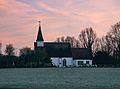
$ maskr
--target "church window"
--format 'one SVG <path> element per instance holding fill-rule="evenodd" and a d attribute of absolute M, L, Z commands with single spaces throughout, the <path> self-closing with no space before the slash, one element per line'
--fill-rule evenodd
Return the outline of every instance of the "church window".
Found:
<path fill-rule="evenodd" d="M 78 61 L 78 65 L 83 65 L 84 64 L 83 61 Z"/>
<path fill-rule="evenodd" d="M 89 61 L 86 61 L 86 64 L 89 64 Z"/>

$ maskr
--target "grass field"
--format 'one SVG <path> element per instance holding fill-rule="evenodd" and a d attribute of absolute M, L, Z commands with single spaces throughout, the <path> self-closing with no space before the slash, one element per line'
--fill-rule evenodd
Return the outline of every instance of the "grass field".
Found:
<path fill-rule="evenodd" d="M 120 68 L 22 68 L 20 69 L 0 69 L 0 89 L 120 89 Z"/>

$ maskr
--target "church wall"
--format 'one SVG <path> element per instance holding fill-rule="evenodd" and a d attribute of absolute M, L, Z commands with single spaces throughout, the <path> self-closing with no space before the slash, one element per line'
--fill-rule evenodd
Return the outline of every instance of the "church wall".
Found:
<path fill-rule="evenodd" d="M 92 66 L 92 60 L 88 59 L 76 59 L 74 60 L 74 64 L 77 68 L 78 66 L 79 68 L 80 64 L 77 62 L 83 62 L 83 64 L 80 65 L 83 65 L 85 64 L 90 66 L 91 64 Z M 87 64 L 87 61 L 89 61 L 89 64 Z"/>
<path fill-rule="evenodd" d="M 73 66 L 73 58 L 71 57 L 63 57 L 62 60 L 62 62 L 65 58 L 66 62 L 67 67 L 69 67 Z"/>
<path fill-rule="evenodd" d="M 57 57 L 56 57 L 49 58 L 52 60 L 52 64 L 57 67 L 66 67 L 64 66 L 63 65 L 63 60 L 66 60 L 66 66 L 69 67 L 73 66 L 73 58 L 71 57 L 63 57 L 61 58 Z"/>
<path fill-rule="evenodd" d="M 57 57 L 53 57 L 55 58 L 50 58 L 52 62 L 53 65 L 57 67 L 59 67 L 60 59 Z"/>

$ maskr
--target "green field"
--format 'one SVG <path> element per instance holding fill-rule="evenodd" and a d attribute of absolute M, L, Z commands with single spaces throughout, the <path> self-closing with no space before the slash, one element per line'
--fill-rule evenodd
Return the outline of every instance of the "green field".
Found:
<path fill-rule="evenodd" d="M 120 89 L 120 68 L 21 68 L 19 69 L 0 69 L 0 89 Z"/>

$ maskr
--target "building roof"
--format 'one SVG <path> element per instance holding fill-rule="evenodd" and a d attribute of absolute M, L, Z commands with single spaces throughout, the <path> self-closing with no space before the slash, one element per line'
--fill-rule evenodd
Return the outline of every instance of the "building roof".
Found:
<path fill-rule="evenodd" d="M 36 41 L 44 41 L 42 34 L 41 27 L 41 25 L 39 23 L 39 28 L 37 37 Z"/>
<path fill-rule="evenodd" d="M 91 54 L 89 49 L 87 48 L 74 48 L 70 49 L 72 50 L 72 55 L 74 59 L 91 59 Z"/>
<path fill-rule="evenodd" d="M 71 48 L 69 43 L 63 43 L 49 42 L 45 42 L 44 46 L 45 45 L 46 54 L 47 53 L 49 57 L 72 57 Z"/>

